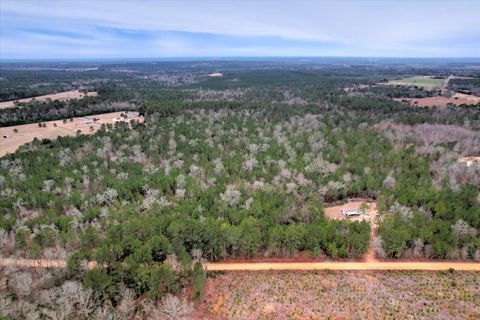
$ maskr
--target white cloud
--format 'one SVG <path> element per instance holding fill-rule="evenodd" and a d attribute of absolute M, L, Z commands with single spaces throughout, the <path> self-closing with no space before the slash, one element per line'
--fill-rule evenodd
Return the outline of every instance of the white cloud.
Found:
<path fill-rule="evenodd" d="M 0 0 L 2 35 L 0 41 L 0 52 L 4 57 L 22 53 L 17 49 L 25 47 L 24 41 L 32 41 L 32 47 L 38 48 L 38 55 L 49 55 L 53 49 L 68 51 L 72 49 L 53 43 L 55 38 L 66 46 L 70 43 L 73 47 L 90 46 L 89 53 L 104 52 L 108 55 L 117 50 L 116 54 L 141 54 L 139 50 L 131 47 L 136 45 L 143 46 L 143 54 L 161 56 L 166 54 L 188 56 L 198 55 L 199 51 L 204 55 L 270 55 L 279 51 L 286 55 L 303 55 L 418 56 L 480 56 L 480 45 L 465 45 L 461 39 L 466 35 L 480 43 L 480 2 L 468 1 L 244 1 L 108 1 L 104 0 L 36 1 L 22 1 Z M 225 37 L 225 43 L 205 43 L 205 47 L 199 48 L 191 41 L 165 32 L 165 30 L 234 36 L 230 41 Z M 95 39 L 75 39 L 62 40 L 62 35 L 52 35 L 34 38 L 21 32 L 21 28 L 54 30 L 83 33 Z M 236 47 L 231 45 L 236 37 L 265 37 L 278 37 L 278 46 L 244 44 Z M 125 35 L 110 34 L 104 30 L 96 30 L 95 26 L 111 29 L 124 29 L 124 33 L 138 31 L 153 34 L 156 39 L 141 39 L 136 42 Z M 341 48 L 322 47 L 321 43 L 327 41 L 342 44 Z M 319 41 L 317 46 L 300 45 L 299 40 Z M 282 39 L 285 46 L 281 51 Z"/>

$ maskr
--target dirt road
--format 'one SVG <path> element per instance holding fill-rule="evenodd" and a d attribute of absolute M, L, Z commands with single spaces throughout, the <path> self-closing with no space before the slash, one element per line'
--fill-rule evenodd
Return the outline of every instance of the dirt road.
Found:
<path fill-rule="evenodd" d="M 454 77 L 451 73 L 444 81 L 442 87 L 442 94 L 445 94 L 446 93 L 448 89 L 448 85 L 450 80 L 454 79 Z"/>
<path fill-rule="evenodd" d="M 206 268 L 211 271 L 249 271 L 272 270 L 447 270 L 451 268 L 456 270 L 475 271 L 480 271 L 480 263 L 471 262 L 335 262 L 317 262 L 295 263 L 230 263 L 226 264 L 220 263 L 208 263 Z"/>
<path fill-rule="evenodd" d="M 472 271 L 480 271 L 480 263 L 476 262 L 385 262 L 341 262 L 330 261 L 326 262 L 284 262 L 262 263 L 207 263 L 205 266 L 208 271 L 241 271 L 296 270 L 433 270 L 433 271 L 453 269 L 457 270 Z M 66 261 L 62 260 L 43 260 L 13 259 L 5 258 L 0 260 L 0 266 L 26 267 L 29 268 L 66 268 Z M 96 267 L 96 262 L 90 262 L 87 267 L 91 269 Z"/>

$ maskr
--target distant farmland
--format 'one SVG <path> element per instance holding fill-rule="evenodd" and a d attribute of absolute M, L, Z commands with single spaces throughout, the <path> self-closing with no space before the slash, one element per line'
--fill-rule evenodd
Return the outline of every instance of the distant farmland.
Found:
<path fill-rule="evenodd" d="M 432 77 L 426 76 L 413 76 L 415 77 L 410 77 L 404 78 L 397 80 L 392 80 L 387 83 L 387 84 L 392 85 L 397 85 L 416 86 L 423 87 L 427 89 L 441 88 L 444 79 L 437 79 Z"/>
<path fill-rule="evenodd" d="M 38 101 L 45 101 L 49 99 L 52 100 L 62 100 L 79 99 L 86 96 L 97 96 L 97 92 L 87 92 L 86 94 L 77 90 L 73 90 L 69 91 L 51 94 L 34 97 L 8 101 L 0 102 L 0 109 L 14 107 L 16 102 L 26 103 L 30 102 L 34 99 Z"/>
<path fill-rule="evenodd" d="M 116 118 L 120 118 L 123 112 L 114 112 L 92 115 L 85 117 L 78 117 L 69 119 L 44 122 L 45 128 L 36 123 L 5 127 L 0 127 L 0 157 L 14 152 L 21 146 L 34 140 L 34 138 L 43 139 L 55 139 L 60 136 L 73 136 L 77 134 L 93 134 L 99 129 L 103 123 L 114 123 Z M 137 117 L 133 120 L 143 121 L 143 117 Z"/>

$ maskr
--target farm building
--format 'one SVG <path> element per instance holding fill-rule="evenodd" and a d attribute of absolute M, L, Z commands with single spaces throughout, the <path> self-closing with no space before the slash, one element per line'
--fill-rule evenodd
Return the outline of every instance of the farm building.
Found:
<path fill-rule="evenodd" d="M 355 216 L 359 216 L 365 213 L 364 212 L 364 211 L 360 209 L 341 209 L 341 214 L 348 217 Z"/>

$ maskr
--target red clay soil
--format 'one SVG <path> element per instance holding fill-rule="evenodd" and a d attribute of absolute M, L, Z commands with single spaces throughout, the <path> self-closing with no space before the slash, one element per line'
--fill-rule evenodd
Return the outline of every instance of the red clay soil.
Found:
<path fill-rule="evenodd" d="M 313 270 L 413 270 L 431 270 L 435 271 L 451 269 L 469 271 L 480 271 L 480 263 L 476 262 L 400 262 L 396 261 L 384 262 L 331 262 L 297 262 L 267 263 L 207 263 L 205 267 L 210 271 L 257 271 L 280 270 L 302 270 L 306 271 Z"/>

